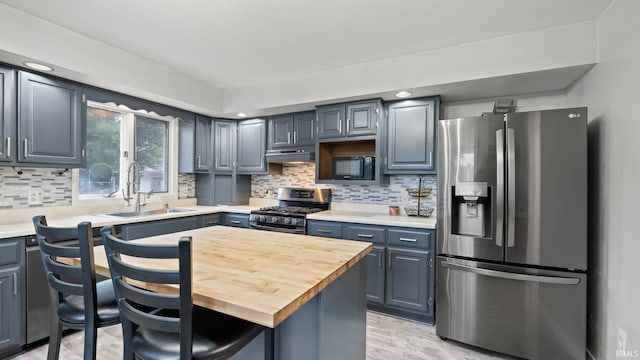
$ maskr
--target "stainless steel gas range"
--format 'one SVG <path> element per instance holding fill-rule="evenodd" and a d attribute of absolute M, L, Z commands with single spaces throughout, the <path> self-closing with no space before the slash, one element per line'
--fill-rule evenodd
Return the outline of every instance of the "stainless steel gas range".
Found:
<path fill-rule="evenodd" d="M 251 211 L 250 215 L 249 224 L 251 228 L 274 231 L 301 234 L 306 234 L 306 216 L 309 214 L 329 209 L 329 205 L 331 200 L 331 189 L 309 188 L 279 188 L 277 198 L 279 201 L 279 206 L 268 207 L 257 210 Z"/>

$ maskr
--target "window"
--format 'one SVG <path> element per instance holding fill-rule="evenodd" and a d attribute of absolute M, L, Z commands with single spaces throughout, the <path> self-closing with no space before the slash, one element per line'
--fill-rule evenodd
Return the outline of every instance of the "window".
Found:
<path fill-rule="evenodd" d="M 177 119 L 170 117 L 163 117 L 143 111 L 134 111 L 122 106 L 118 107 L 89 101 L 87 107 L 87 125 L 86 168 L 79 170 L 77 174 L 77 199 L 100 199 L 110 195 L 122 198 L 117 192 L 126 191 L 130 183 L 130 192 L 134 193 L 138 191 L 158 193 L 159 197 L 175 197 L 177 178 L 177 156 L 170 156 L 176 153 L 174 149 L 177 142 Z M 134 160 L 138 165 L 140 176 L 140 190 L 133 187 L 135 167 L 129 167 Z"/>

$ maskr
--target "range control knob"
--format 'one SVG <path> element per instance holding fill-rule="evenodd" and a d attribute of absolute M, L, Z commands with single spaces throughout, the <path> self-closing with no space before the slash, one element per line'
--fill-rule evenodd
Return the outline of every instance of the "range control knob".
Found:
<path fill-rule="evenodd" d="M 257 218 L 258 221 L 263 222 L 267 219 L 266 218 L 264 215 L 259 215 Z"/>
<path fill-rule="evenodd" d="M 285 223 L 283 224 L 287 224 L 287 225 L 292 223 L 292 219 L 288 218 L 284 218 L 283 222 Z"/>
<path fill-rule="evenodd" d="M 299 220 L 294 218 L 293 219 L 292 218 L 290 222 L 291 224 L 292 225 L 297 225 L 298 221 Z"/>
<path fill-rule="evenodd" d="M 278 221 L 278 217 L 275 216 L 271 218 L 270 221 L 272 223 L 277 223 Z"/>

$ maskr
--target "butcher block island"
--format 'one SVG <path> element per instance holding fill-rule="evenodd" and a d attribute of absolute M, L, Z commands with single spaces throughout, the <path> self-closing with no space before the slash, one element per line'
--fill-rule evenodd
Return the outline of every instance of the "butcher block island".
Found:
<path fill-rule="evenodd" d="M 266 346 L 265 358 L 288 359 L 364 359 L 366 335 L 366 254 L 372 250 L 372 244 L 367 242 L 339 240 L 310 236 L 220 226 L 216 226 L 140 239 L 132 241 L 158 244 L 177 243 L 181 236 L 192 236 L 193 261 L 193 298 L 194 304 L 262 325 L 274 330 L 259 338 L 263 345 L 273 341 L 272 346 Z M 102 247 L 96 247 L 95 254 L 96 272 L 109 276 L 107 261 Z M 157 268 L 177 268 L 177 261 L 152 260 Z M 172 291 L 152 284 L 142 285 L 158 291 Z M 135 259 L 148 265 L 150 260 Z"/>

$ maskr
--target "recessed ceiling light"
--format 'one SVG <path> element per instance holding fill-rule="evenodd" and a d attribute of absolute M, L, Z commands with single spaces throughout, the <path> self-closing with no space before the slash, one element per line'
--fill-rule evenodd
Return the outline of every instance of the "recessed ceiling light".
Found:
<path fill-rule="evenodd" d="M 48 72 L 53 71 L 53 68 L 49 66 L 43 64 L 32 62 L 30 62 L 26 61 L 28 62 L 23 62 L 24 65 L 32 69 L 40 71 L 44 71 Z"/>
<path fill-rule="evenodd" d="M 406 91 L 399 91 L 394 94 L 395 97 L 402 98 L 410 97 L 412 94 L 413 96 L 412 92 Z"/>
<path fill-rule="evenodd" d="M 248 117 L 248 115 L 246 113 L 240 112 L 235 115 L 238 117 L 242 117 L 240 118 Z"/>

